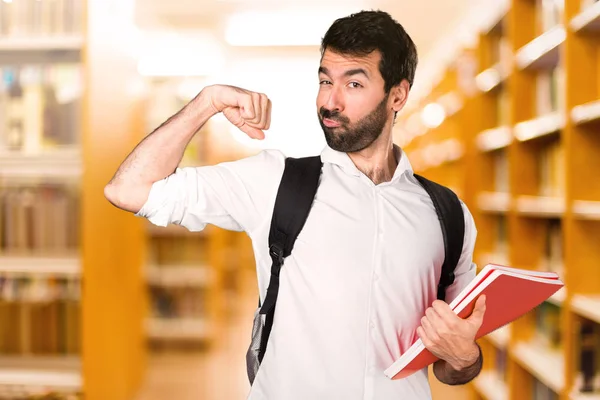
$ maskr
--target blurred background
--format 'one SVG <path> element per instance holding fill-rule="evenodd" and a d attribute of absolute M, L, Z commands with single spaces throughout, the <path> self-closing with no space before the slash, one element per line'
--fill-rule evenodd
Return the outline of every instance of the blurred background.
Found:
<path fill-rule="evenodd" d="M 257 296 L 252 248 L 247 235 L 210 227 L 196 234 L 172 225 L 162 229 L 111 206 L 103 195 L 103 187 L 136 144 L 210 83 L 226 83 L 266 93 L 273 102 L 272 124 L 265 141 L 252 141 L 217 115 L 198 133 L 186 151 L 181 165 L 200 166 L 252 155 L 264 148 L 278 148 L 291 157 L 318 154 L 325 144 L 315 113 L 320 39 L 334 19 L 362 9 L 380 8 L 402 23 L 416 43 L 420 57 L 415 86 L 394 128 L 395 142 L 405 149 L 416 171 L 454 189 L 473 211 L 479 233 L 474 259 L 480 268 L 490 261 L 522 268 L 557 271 L 566 288 L 524 317 L 480 340 L 485 355 L 484 372 L 473 383 L 459 388 L 443 387 L 430 375 L 435 399 L 539 400 L 546 399 L 600 399 L 600 185 L 597 176 L 600 166 L 600 86 L 599 71 L 600 4 L 593 0 L 318 0 L 0 0 L 0 399 L 154 400 L 167 398 L 220 400 L 245 398 L 249 389 L 244 363 Z"/>

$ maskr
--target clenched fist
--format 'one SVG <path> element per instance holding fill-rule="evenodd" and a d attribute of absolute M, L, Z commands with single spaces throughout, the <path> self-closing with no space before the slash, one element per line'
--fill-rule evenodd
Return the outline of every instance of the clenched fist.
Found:
<path fill-rule="evenodd" d="M 215 113 L 222 112 L 227 119 L 250 137 L 257 139 L 264 139 L 265 135 L 263 131 L 269 129 L 271 120 L 271 102 L 265 94 L 249 91 L 238 87 L 227 85 L 211 85 L 203 89 L 203 94 L 211 107 Z"/>

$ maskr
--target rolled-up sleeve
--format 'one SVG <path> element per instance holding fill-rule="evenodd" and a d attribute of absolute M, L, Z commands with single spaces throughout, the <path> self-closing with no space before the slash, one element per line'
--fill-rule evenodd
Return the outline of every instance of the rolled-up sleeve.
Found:
<path fill-rule="evenodd" d="M 162 180 L 155 182 L 152 186 L 147 200 L 136 216 L 146 218 L 155 225 L 164 226 L 175 224 L 183 226 L 192 231 L 202 231 L 208 223 L 229 230 L 251 232 L 262 221 L 274 201 L 285 162 L 285 156 L 278 150 L 263 150 L 259 154 L 235 161 L 210 166 L 178 168 L 174 173 Z"/>
<path fill-rule="evenodd" d="M 467 206 L 461 201 L 465 222 L 465 233 L 462 252 L 458 263 L 455 269 L 455 282 L 447 288 L 445 300 L 449 305 L 460 293 L 476 276 L 476 265 L 473 261 L 473 254 L 477 236 L 477 229 L 473 218 Z"/>

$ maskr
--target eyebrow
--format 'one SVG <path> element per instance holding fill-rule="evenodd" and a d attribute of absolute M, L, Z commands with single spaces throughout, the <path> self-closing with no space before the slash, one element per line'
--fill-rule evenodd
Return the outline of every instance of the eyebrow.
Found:
<path fill-rule="evenodd" d="M 367 78 L 369 78 L 369 75 L 365 69 L 361 68 L 356 68 L 345 71 L 343 75 L 345 77 L 349 77 L 354 75 L 361 74 L 365 76 Z M 326 75 L 330 75 L 328 69 L 325 67 L 320 66 L 318 72 Z"/>

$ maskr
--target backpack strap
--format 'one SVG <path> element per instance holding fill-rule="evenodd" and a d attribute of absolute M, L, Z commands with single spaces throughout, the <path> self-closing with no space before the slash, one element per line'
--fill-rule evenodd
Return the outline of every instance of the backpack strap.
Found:
<path fill-rule="evenodd" d="M 427 179 L 420 175 L 414 174 L 415 177 L 427 192 L 432 200 L 441 225 L 444 241 L 445 257 L 441 272 L 438 288 L 437 298 L 440 300 L 445 300 L 445 293 L 447 288 L 454 282 L 455 276 L 454 272 L 461 255 L 464 241 L 465 227 L 463 210 L 459 199 L 453 191 L 446 187 Z"/>
<path fill-rule="evenodd" d="M 279 274 L 285 258 L 291 254 L 296 238 L 302 229 L 310 211 L 317 189 L 321 172 L 322 162 L 319 156 L 300 158 L 286 158 L 285 167 L 276 198 L 269 234 L 269 251 L 272 261 L 270 280 L 265 299 L 259 313 L 266 315 L 265 324 L 260 346 L 259 357 L 261 363 L 264 356 L 269 335 L 272 327 L 279 287 Z"/>

